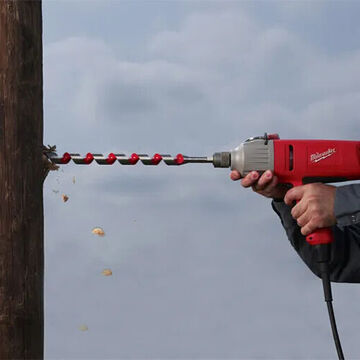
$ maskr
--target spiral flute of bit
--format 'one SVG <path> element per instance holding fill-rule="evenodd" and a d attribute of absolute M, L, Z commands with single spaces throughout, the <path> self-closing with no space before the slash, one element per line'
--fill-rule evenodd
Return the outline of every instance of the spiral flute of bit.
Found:
<path fill-rule="evenodd" d="M 213 157 L 191 157 L 178 154 L 174 157 L 168 154 L 161 154 L 155 153 L 152 157 L 146 154 L 140 154 L 134 153 L 129 156 L 122 153 L 110 153 L 107 157 L 102 154 L 96 153 L 87 153 L 84 157 L 77 153 L 71 153 L 65 152 L 62 156 L 58 156 L 55 152 L 51 152 L 46 155 L 54 164 L 67 164 L 72 160 L 75 164 L 82 165 L 89 165 L 94 161 L 100 165 L 112 165 L 117 161 L 123 165 L 135 165 L 140 161 L 145 165 L 157 165 L 162 161 L 167 165 L 172 166 L 176 166 L 188 163 L 206 163 L 213 162 Z"/>

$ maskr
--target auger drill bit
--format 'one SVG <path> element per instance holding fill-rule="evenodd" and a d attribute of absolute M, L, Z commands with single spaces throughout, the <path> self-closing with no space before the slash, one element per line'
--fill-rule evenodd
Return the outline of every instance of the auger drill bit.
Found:
<path fill-rule="evenodd" d="M 211 163 L 216 167 L 230 167 L 230 152 L 216 153 L 212 156 L 208 157 L 194 157 L 186 156 L 182 154 L 178 154 L 174 157 L 168 154 L 160 154 L 156 153 L 152 157 L 146 154 L 140 154 L 134 153 L 130 156 L 120 153 L 110 153 L 106 158 L 103 154 L 91 153 L 87 153 L 85 157 L 77 153 L 70 153 L 66 152 L 62 156 L 58 156 L 56 152 L 49 152 L 46 154 L 51 161 L 56 164 L 67 164 L 72 160 L 75 164 L 84 165 L 90 165 L 94 160 L 100 165 L 112 165 L 117 161 L 123 165 L 135 165 L 140 161 L 145 165 L 158 165 L 162 160 L 166 165 L 173 166 L 177 166 L 189 163 Z"/>

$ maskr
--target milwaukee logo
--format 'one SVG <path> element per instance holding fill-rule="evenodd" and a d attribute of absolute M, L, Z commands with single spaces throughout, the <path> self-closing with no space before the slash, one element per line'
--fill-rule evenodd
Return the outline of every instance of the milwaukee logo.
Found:
<path fill-rule="evenodd" d="M 336 153 L 336 148 L 329 148 L 329 149 L 321 153 L 317 152 L 314 154 L 312 154 L 310 155 L 310 159 L 312 163 L 316 163 L 322 160 L 331 156 Z"/>

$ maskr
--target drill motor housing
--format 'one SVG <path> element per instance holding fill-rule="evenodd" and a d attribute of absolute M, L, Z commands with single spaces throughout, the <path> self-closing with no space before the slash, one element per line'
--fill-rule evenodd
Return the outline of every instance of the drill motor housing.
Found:
<path fill-rule="evenodd" d="M 254 171 L 264 172 L 269 169 L 273 171 L 278 178 L 280 183 L 287 183 L 297 186 L 302 184 L 318 182 L 327 183 L 355 180 L 360 180 L 360 141 L 336 140 L 281 140 L 278 138 L 271 140 L 266 135 L 263 137 L 257 137 L 248 139 L 230 153 L 231 161 L 231 169 L 239 171 L 242 176 L 246 176 L 249 172 Z"/>

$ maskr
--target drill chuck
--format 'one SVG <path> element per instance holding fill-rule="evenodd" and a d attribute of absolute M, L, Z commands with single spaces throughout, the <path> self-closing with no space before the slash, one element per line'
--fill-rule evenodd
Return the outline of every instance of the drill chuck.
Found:
<path fill-rule="evenodd" d="M 214 167 L 219 168 L 229 168 L 231 164 L 231 153 L 229 152 L 215 152 L 213 156 L 213 163 Z"/>

